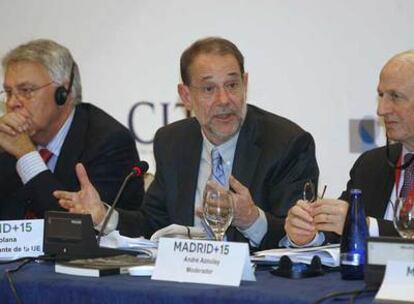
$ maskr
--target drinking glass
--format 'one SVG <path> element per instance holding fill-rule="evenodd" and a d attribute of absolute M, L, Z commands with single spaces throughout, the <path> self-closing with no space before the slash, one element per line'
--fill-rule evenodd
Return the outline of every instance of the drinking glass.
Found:
<path fill-rule="evenodd" d="M 410 239 L 414 239 L 414 196 L 409 196 L 407 197 L 401 197 L 396 200 L 394 207 L 394 214 L 393 221 L 395 229 L 397 230 L 401 237 Z"/>
<path fill-rule="evenodd" d="M 214 235 L 216 241 L 223 241 L 224 236 L 226 231 L 230 225 L 233 219 L 233 204 L 231 196 L 228 190 L 222 188 L 218 186 L 214 187 L 207 185 L 204 192 L 203 209 L 203 215 L 205 223 L 210 227 Z"/>

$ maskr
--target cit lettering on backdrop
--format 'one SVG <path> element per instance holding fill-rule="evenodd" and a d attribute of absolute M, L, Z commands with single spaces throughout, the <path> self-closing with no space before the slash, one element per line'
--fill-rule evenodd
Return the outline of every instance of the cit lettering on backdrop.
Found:
<path fill-rule="evenodd" d="M 188 240 L 168 238 L 161 238 L 159 243 L 158 252 L 156 263 L 152 277 L 155 280 L 160 280 L 211 284 L 233 286 L 239 286 L 241 280 L 255 281 L 255 277 L 251 266 L 248 245 L 244 243 L 222 242 L 198 240 Z"/>
<path fill-rule="evenodd" d="M 34 220 L 24 220 L 0 221 L 0 260 L 9 260 L 21 257 L 35 257 L 43 254 L 43 235 L 44 219 L 38 219 Z"/>

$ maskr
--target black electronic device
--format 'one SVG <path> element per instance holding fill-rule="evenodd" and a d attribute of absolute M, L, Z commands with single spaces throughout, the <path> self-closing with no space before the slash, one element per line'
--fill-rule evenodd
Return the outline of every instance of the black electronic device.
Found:
<path fill-rule="evenodd" d="M 56 104 L 60 106 L 64 105 L 71 91 L 73 84 L 74 79 L 74 75 L 75 63 L 72 64 L 72 66 L 69 81 L 68 88 L 64 88 L 66 87 L 62 85 L 56 88 L 55 95 L 55 100 Z"/>
<path fill-rule="evenodd" d="M 380 286 L 384 277 L 385 269 L 388 260 L 393 260 L 410 262 L 414 262 L 414 240 L 397 237 L 371 237 L 367 239 L 367 254 L 364 277 L 367 286 Z"/>
<path fill-rule="evenodd" d="M 45 213 L 44 230 L 44 237 L 43 250 L 46 255 L 54 257 L 57 260 L 67 260 L 83 258 L 89 258 L 113 256 L 123 254 L 137 254 L 130 251 L 99 247 L 96 238 L 96 234 L 93 226 L 92 217 L 88 214 L 79 214 L 55 211 L 49 211 Z"/>
<path fill-rule="evenodd" d="M 279 262 L 279 266 L 270 272 L 274 275 L 294 279 L 299 279 L 312 277 L 319 276 L 324 274 L 324 272 L 321 261 L 319 256 L 314 256 L 311 261 L 310 265 L 302 263 L 296 263 L 292 262 L 290 258 L 286 255 L 281 257 Z"/>

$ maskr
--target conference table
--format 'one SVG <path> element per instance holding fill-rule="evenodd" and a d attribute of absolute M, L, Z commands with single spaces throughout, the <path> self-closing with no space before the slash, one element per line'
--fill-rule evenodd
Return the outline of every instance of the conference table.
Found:
<path fill-rule="evenodd" d="M 273 276 L 269 271 L 256 271 L 256 282 L 247 282 L 243 281 L 239 287 L 233 287 L 199 284 L 158 281 L 153 280 L 149 277 L 141 277 L 125 275 L 114 275 L 97 278 L 58 274 L 54 272 L 54 266 L 52 262 L 33 262 L 26 265 L 12 275 L 15 287 L 23 303 L 167 303 L 226 303 L 251 304 L 284 303 L 313 303 L 329 293 L 349 291 L 363 289 L 365 285 L 363 281 L 347 281 L 341 280 L 339 272 L 330 272 L 318 277 L 296 280 Z M 1 276 L 0 287 L 0 303 L 16 303 L 5 273 L 5 270 L 14 268 L 19 264 L 15 263 L 6 265 L 0 265 Z M 361 294 L 354 303 L 373 303 L 374 293 Z M 328 300 L 322 303 L 348 303 L 351 297 L 347 296 Z"/>

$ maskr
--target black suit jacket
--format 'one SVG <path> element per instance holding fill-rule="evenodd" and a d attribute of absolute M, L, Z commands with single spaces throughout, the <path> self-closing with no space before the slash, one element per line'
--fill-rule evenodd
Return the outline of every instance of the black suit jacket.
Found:
<path fill-rule="evenodd" d="M 23 185 L 16 171 L 16 158 L 6 153 L 0 153 L 0 219 L 22 219 L 28 206 L 39 218 L 43 217 L 45 211 L 52 210 L 62 210 L 51 193 L 58 189 L 72 191 L 80 190 L 75 171 L 75 165 L 79 162 L 84 164 L 91 180 L 105 202 L 112 202 L 124 178 L 130 171 L 133 164 L 139 160 L 134 140 L 128 129 L 104 112 L 91 104 L 81 103 L 76 108 L 73 121 L 59 155 L 54 173 L 48 170 L 41 173 L 30 180 L 27 184 Z M 138 209 L 142 200 L 144 191 L 142 178 L 137 178 L 129 183 L 119 203 L 125 209 Z"/>
<path fill-rule="evenodd" d="M 379 232 L 381 236 L 397 236 L 398 234 L 394 228 L 392 222 L 383 219 L 395 182 L 395 171 L 387 162 L 385 146 L 368 151 L 364 153 L 358 158 L 350 172 L 350 179 L 347 184 L 347 188 L 339 198 L 344 200 L 349 201 L 349 194 L 351 189 L 357 188 L 362 190 L 362 198 L 365 209 L 366 215 L 377 218 L 379 226 Z M 401 144 L 395 144 L 390 146 L 390 160 L 394 163 L 396 163 L 401 153 L 402 148 Z"/>
<path fill-rule="evenodd" d="M 239 181 L 249 189 L 255 203 L 265 212 L 268 223 L 268 231 L 262 241 L 261 248 L 276 247 L 280 239 L 284 234 L 284 219 L 288 210 L 302 195 L 305 182 L 311 180 L 316 184 L 319 172 L 315 156 L 315 148 L 312 136 L 290 121 L 286 119 L 249 105 L 246 118 L 240 131 L 233 164 L 232 173 Z M 134 236 L 143 235 L 148 237 L 157 230 L 170 224 L 193 225 L 194 217 L 194 204 L 203 140 L 199 124 L 195 118 L 189 118 L 169 125 L 158 130 L 154 142 L 154 152 L 157 168 L 154 181 L 147 192 L 140 212 L 127 212 L 120 210 L 119 231 L 123 234 Z M 246 241 L 242 234 L 233 228 L 227 234 L 230 240 L 237 241 Z"/>

